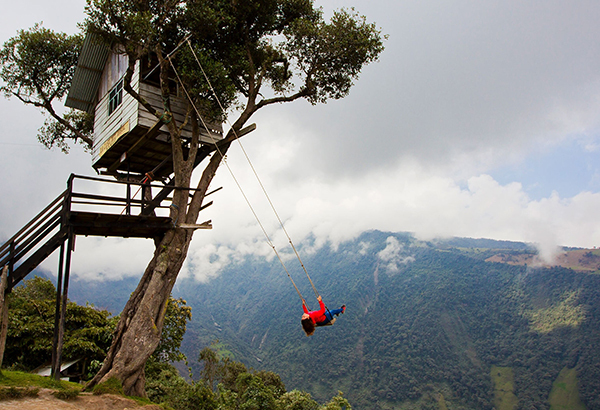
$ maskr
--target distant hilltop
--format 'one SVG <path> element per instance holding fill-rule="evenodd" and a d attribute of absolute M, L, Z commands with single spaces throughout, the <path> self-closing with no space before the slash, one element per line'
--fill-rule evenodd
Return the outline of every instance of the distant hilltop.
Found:
<path fill-rule="evenodd" d="M 494 262 L 505 263 L 515 265 L 538 267 L 551 267 L 558 266 L 579 271 L 591 272 L 600 270 L 600 249 L 573 249 L 569 250 L 564 250 L 555 256 L 554 260 L 550 263 L 544 261 L 534 252 L 517 252 L 511 251 L 498 253 L 486 259 L 487 262 Z"/>

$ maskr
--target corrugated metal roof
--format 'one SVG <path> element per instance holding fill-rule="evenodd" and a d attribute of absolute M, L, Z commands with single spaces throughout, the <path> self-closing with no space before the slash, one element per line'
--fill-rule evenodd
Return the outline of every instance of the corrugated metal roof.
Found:
<path fill-rule="evenodd" d="M 103 43 L 98 36 L 87 34 L 81 51 L 76 69 L 65 105 L 69 107 L 85 111 L 92 112 L 96 102 L 96 98 L 102 75 L 110 50 L 108 46 Z"/>

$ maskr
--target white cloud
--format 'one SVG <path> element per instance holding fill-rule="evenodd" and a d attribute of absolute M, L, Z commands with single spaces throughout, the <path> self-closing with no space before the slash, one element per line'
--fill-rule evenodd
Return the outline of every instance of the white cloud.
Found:
<path fill-rule="evenodd" d="M 148 240 L 129 238 L 113 238 L 76 236 L 75 250 L 72 254 L 71 269 L 71 275 L 77 278 L 93 281 L 117 280 L 129 277 L 141 277 L 154 252 L 153 242 Z M 53 257 L 45 260 L 40 267 L 56 274 L 58 266 L 58 252 L 54 252 Z"/>
<path fill-rule="evenodd" d="M 370 248 L 371 248 L 371 244 L 363 241 L 362 240 L 359 244 L 360 249 L 359 250 L 359 254 L 365 256 L 363 255 L 367 255 Z"/>
<path fill-rule="evenodd" d="M 211 278 L 217 276 L 221 268 L 227 265 L 232 261 L 232 257 L 235 257 L 234 250 L 224 246 L 217 246 L 213 244 L 208 244 L 202 247 L 191 249 L 188 255 L 185 265 L 180 274 L 181 278 L 191 277 L 200 282 L 206 282 Z"/>
<path fill-rule="evenodd" d="M 284 216 L 285 225 L 294 242 L 298 243 L 314 235 L 318 246 L 331 242 L 334 246 L 357 236 L 365 230 L 402 231 L 414 232 L 421 239 L 452 236 L 481 237 L 529 242 L 537 244 L 543 256 L 550 257 L 558 245 L 590 247 L 600 243 L 600 223 L 595 216 L 595 211 L 600 203 L 600 194 L 585 192 L 571 198 L 561 198 L 556 194 L 538 201 L 529 198 L 519 183 L 500 184 L 487 174 L 471 177 L 464 188 L 451 178 L 427 173 L 416 164 L 403 164 L 392 172 L 381 173 L 375 172 L 348 181 L 331 183 L 313 180 L 282 187 L 270 193 L 279 207 L 278 212 Z M 225 205 L 214 209 L 215 231 L 211 237 L 199 236 L 197 246 L 203 246 L 204 240 L 226 243 L 233 247 L 238 243 L 246 243 L 246 249 L 261 249 L 262 254 L 270 250 L 252 216 L 244 211 L 246 207 L 238 193 L 229 191 L 218 201 Z M 285 238 L 267 206 L 263 206 L 261 219 L 271 237 L 278 238 L 278 247 L 286 247 Z M 265 185 L 269 191 L 272 176 L 266 175 Z"/>
<path fill-rule="evenodd" d="M 405 254 L 404 246 L 395 238 L 391 236 L 386 239 L 386 247 L 377 254 L 378 259 L 382 262 L 382 266 L 390 273 L 395 273 L 399 271 L 400 265 L 404 265 L 415 260 L 413 256 L 407 255 Z"/>
<path fill-rule="evenodd" d="M 497 2 L 459 1 L 431 3 L 412 0 L 394 3 L 357 0 L 352 3 L 390 35 L 380 62 L 366 68 L 348 98 L 315 108 L 304 102 L 270 107 L 253 118 L 259 128 L 242 140 L 294 244 L 310 238 L 313 248 L 331 242 L 334 246 L 367 230 L 410 231 L 425 239 L 441 236 L 464 236 L 535 242 L 544 256 L 551 257 L 556 245 L 600 246 L 599 192 L 581 192 L 568 198 L 556 193 L 540 199 L 531 199 L 519 180 L 503 185 L 488 174 L 496 167 L 527 161 L 529 153 L 547 150 L 566 139 L 578 139 L 587 150 L 596 150 L 600 143 L 600 50 L 596 44 L 600 34 L 600 4 L 584 1 L 531 3 L 515 1 Z M 38 112 L 13 100 L 0 100 L 0 171 L 3 193 L 0 197 L 0 239 L 11 236 L 64 189 L 69 172 L 92 174 L 89 156 L 77 149 L 68 156 L 36 148 L 35 133 L 43 121 Z M 201 220 L 213 219 L 214 231 L 197 231 L 183 273 L 205 281 L 239 255 L 256 254 L 273 258 L 273 252 L 224 166 L 220 168 L 213 187 L 225 187 L 211 198 L 216 203 L 201 214 Z M 152 241 L 93 239 L 78 239 L 73 266 L 74 274 L 89 278 L 140 275 L 151 256 Z M 53 2 L 32 0 L 6 5 L 0 17 L 2 41 L 41 20 L 52 29 L 75 32 L 75 22 L 82 19 L 83 0 Z M 266 231 L 286 260 L 293 256 L 287 240 L 235 143 L 227 157 Z M 319 3 L 326 8 L 348 6 L 345 0 Z M 49 269 L 55 270 L 56 263 L 46 262 Z M 15 142 L 31 145 L 8 145 Z"/>

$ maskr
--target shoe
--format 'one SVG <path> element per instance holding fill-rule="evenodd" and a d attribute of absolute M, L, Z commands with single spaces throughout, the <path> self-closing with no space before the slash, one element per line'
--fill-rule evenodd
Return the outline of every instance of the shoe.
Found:
<path fill-rule="evenodd" d="M 345 303 L 343 306 L 342 304 L 341 310 L 342 308 L 342 313 L 341 311 L 342 315 L 345 311 L 346 307 Z"/>

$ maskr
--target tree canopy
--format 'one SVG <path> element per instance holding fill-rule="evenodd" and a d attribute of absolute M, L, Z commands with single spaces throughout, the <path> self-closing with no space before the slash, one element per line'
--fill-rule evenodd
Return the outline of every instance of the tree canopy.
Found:
<path fill-rule="evenodd" d="M 5 83 L 0 90 L 6 97 L 15 97 L 24 103 L 41 109 L 50 116 L 39 131 L 38 140 L 48 148 L 56 146 L 68 153 L 67 140 L 72 139 L 91 146 L 92 117 L 86 113 L 71 110 L 63 115 L 57 113 L 56 103 L 65 97 L 71 85 L 84 36 L 79 34 L 70 36 L 63 33 L 56 33 L 37 24 L 32 29 L 19 31 L 18 35 L 8 40 L 0 51 L 0 77 Z"/>
<path fill-rule="evenodd" d="M 127 55 L 128 66 L 123 78 L 123 89 L 167 127 L 172 156 L 172 180 L 174 188 L 169 214 L 172 221 L 195 225 L 210 184 L 231 143 L 254 113 L 267 106 L 303 99 L 315 104 L 345 97 L 364 66 L 377 60 L 383 49 L 384 37 L 376 26 L 353 9 L 337 10 L 327 22 L 322 9 L 315 7 L 313 0 L 87 0 L 85 20 L 82 25 L 86 35 L 91 35 L 103 42 L 115 52 Z M 103 366 L 89 386 L 115 377 L 124 383 L 125 393 L 144 396 L 144 364 L 159 344 L 169 296 L 186 256 L 194 232 L 175 225 L 156 241 L 156 251 L 137 287 L 123 311 Z M 83 114 L 56 115 L 51 103 L 64 97 L 72 78 L 76 59 L 81 43 L 81 36 L 66 36 L 36 26 L 28 31 L 24 30 L 5 44 L 1 54 L 2 77 L 6 82 L 3 92 L 46 110 L 52 117 L 39 136 L 49 146 L 58 145 L 64 148 L 68 139 L 82 140 L 91 145 L 93 141 L 89 137 L 90 117 Z M 159 87 L 162 106 L 153 106 L 132 87 L 132 78 L 139 62 Z M 200 144 L 200 134 L 205 120 L 226 120 L 231 126 L 224 138 L 216 144 Z M 173 83 L 187 98 L 187 111 L 183 119 L 174 117 L 171 107 Z M 189 191 L 194 170 L 205 158 L 209 158 L 192 196 Z M 182 137 L 183 126 L 191 124 L 191 136 Z M 38 69 L 48 74 L 37 79 Z"/>
<path fill-rule="evenodd" d="M 54 328 L 56 289 L 50 280 L 41 278 L 37 276 L 24 282 L 23 286 L 16 287 L 9 297 L 9 322 L 6 353 L 4 359 L 4 365 L 11 366 L 22 369 L 31 370 L 50 361 Z M 66 312 L 66 323 L 63 355 L 67 360 L 85 358 L 89 361 L 94 360 L 103 360 L 112 340 L 112 334 L 116 321 L 107 310 L 96 309 L 92 306 L 82 306 L 69 301 Z"/>
<path fill-rule="evenodd" d="M 304 98 L 314 104 L 345 97 L 364 66 L 376 60 L 383 49 L 383 37 L 380 30 L 353 9 L 336 11 L 329 22 L 324 20 L 322 10 L 314 7 L 312 0 L 267 0 L 240 2 L 227 0 L 198 1 L 186 0 L 138 1 L 116 0 L 87 0 L 85 32 L 99 34 L 110 46 L 119 45 L 132 63 L 149 54 L 157 55 L 166 75 L 176 69 L 179 80 L 207 116 L 221 119 L 231 108 L 242 108 L 244 120 L 262 106 Z M 57 146 L 67 152 L 69 139 L 79 140 L 91 146 L 91 117 L 84 113 L 71 111 L 64 115 L 58 115 L 53 103 L 64 98 L 69 89 L 84 36 L 56 33 L 37 24 L 29 30 L 23 30 L 6 42 L 0 53 L 0 76 L 5 83 L 0 89 L 7 97 L 13 96 L 25 103 L 41 108 L 51 115 L 38 137 L 48 147 Z M 178 53 L 172 54 L 186 38 L 192 48 L 180 47 Z M 160 118 L 164 113 L 149 109 Z"/>
<path fill-rule="evenodd" d="M 187 322 L 191 320 L 192 316 L 192 311 L 191 307 L 187 306 L 186 301 L 181 298 L 177 299 L 170 297 L 167 303 L 167 308 L 165 316 L 165 322 L 162 331 L 161 339 L 159 344 L 152 356 L 156 361 L 169 363 L 181 361 L 186 359 L 184 354 L 180 350 L 181 345 L 187 326 Z"/>
<path fill-rule="evenodd" d="M 186 410 L 192 408 L 231 410 L 255 409 L 268 410 L 352 410 L 349 401 L 340 393 L 321 406 L 309 393 L 297 390 L 287 391 L 279 375 L 270 371 L 258 371 L 248 368 L 243 364 L 228 357 L 220 357 L 219 352 L 213 349 L 214 345 L 202 349 L 199 359 L 203 366 L 212 369 L 207 372 L 202 372 L 200 379 L 187 382 L 179 375 L 174 367 L 166 364 L 147 372 L 148 382 L 148 397 L 154 402 L 169 406 L 176 410 Z"/>

